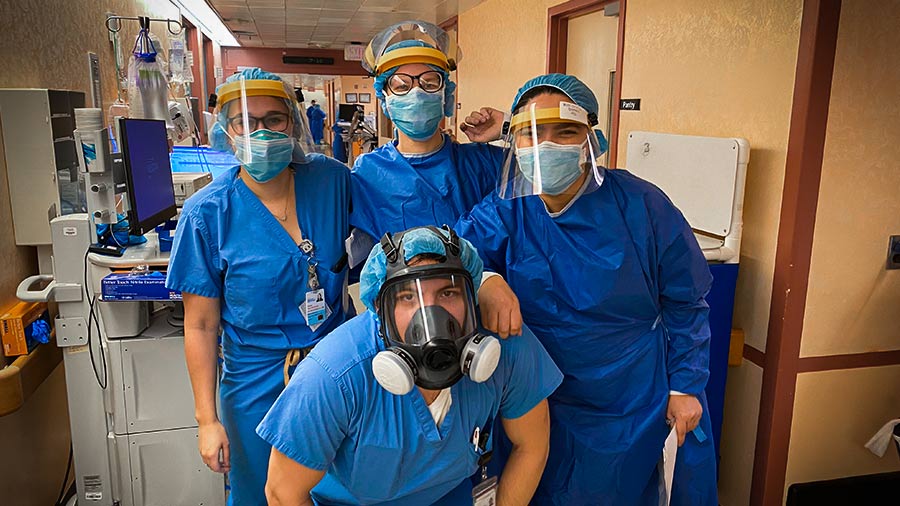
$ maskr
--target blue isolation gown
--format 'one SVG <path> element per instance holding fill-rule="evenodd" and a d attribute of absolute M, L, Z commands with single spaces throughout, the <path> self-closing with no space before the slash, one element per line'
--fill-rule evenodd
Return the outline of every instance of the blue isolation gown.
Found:
<path fill-rule="evenodd" d="M 501 359 L 494 374 L 485 383 L 475 383 L 465 376 L 450 388 L 452 403 L 440 427 L 435 422 L 418 388 L 403 396 L 391 394 L 378 384 L 372 372 L 372 359 L 384 347 L 375 315 L 368 310 L 328 335 L 299 366 L 291 381 L 257 429 L 258 433 L 286 456 L 311 469 L 326 471 L 324 478 L 310 493 L 317 505 L 472 506 L 472 483 L 469 478 L 476 470 L 479 456 L 472 443 L 473 431 L 499 418 L 514 419 L 523 416 L 555 390 L 562 380 L 561 373 L 532 333 L 525 328 L 521 338 L 501 340 Z"/>
<path fill-rule="evenodd" d="M 387 232 L 395 233 L 419 226 L 454 224 L 462 214 L 470 210 L 496 187 L 504 155 L 501 148 L 485 144 L 458 144 L 445 135 L 443 145 L 437 152 L 423 156 L 405 156 L 398 151 L 395 143 L 391 142 L 358 159 L 352 172 L 352 202 L 351 225 L 372 237 L 376 242 Z"/>
<path fill-rule="evenodd" d="M 231 460 L 229 505 L 266 505 L 264 491 L 270 446 L 256 435 L 255 429 L 284 387 L 283 367 L 288 350 L 310 347 L 347 319 L 352 306 L 345 303 L 344 241 L 348 234 L 349 172 L 345 165 L 315 153 L 307 164 L 293 164 L 298 220 L 303 236 L 314 243 L 317 272 L 331 315 L 313 332 L 299 310 L 308 289 L 307 258 L 280 223 L 238 176 L 238 166 L 223 174 L 187 201 L 177 227 L 168 271 L 167 286 L 187 293 L 221 299 L 221 312 L 223 365 L 219 391 L 221 419 L 229 438 Z"/>
<path fill-rule="evenodd" d="M 658 464 L 667 433 L 666 412 L 670 389 L 697 396 L 705 410 L 699 427 L 706 436 L 712 434 L 704 391 L 708 374 L 709 344 L 708 307 L 704 298 L 712 283 L 708 266 L 687 222 L 661 190 L 623 170 L 606 171 L 601 187 L 589 179 L 588 190 L 554 218 L 537 195 L 505 201 L 492 194 L 459 221 L 456 231 L 475 245 L 485 262 L 485 268 L 503 275 L 519 299 L 524 319 L 565 375 L 564 383 L 549 399 L 551 422 L 551 453 L 533 504 L 562 505 L 654 505 L 658 503 Z M 715 458 L 712 440 L 695 430 L 679 450 L 672 505 L 716 506 Z"/>

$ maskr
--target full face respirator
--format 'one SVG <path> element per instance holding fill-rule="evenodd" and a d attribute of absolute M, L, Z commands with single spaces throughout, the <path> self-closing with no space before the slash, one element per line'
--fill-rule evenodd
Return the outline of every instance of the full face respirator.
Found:
<path fill-rule="evenodd" d="M 444 246 L 445 252 L 417 255 L 407 261 L 404 252 L 404 237 L 409 231 L 394 235 L 385 234 L 380 244 L 387 258 L 385 280 L 375 300 L 376 310 L 381 322 L 380 335 L 386 349 L 378 353 L 373 361 L 373 372 L 380 385 L 393 394 L 405 395 L 416 385 L 424 389 L 439 390 L 450 387 L 465 376 L 477 383 L 485 382 L 493 373 L 499 361 L 501 348 L 497 338 L 478 332 L 474 300 L 475 292 L 471 275 L 462 264 L 459 237 L 446 225 L 443 231 L 433 227 L 427 227 L 439 237 Z"/>

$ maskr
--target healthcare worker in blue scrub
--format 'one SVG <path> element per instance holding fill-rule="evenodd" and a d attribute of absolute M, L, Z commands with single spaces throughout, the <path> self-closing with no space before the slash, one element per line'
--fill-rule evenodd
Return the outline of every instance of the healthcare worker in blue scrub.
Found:
<path fill-rule="evenodd" d="M 310 136 L 290 89 L 276 76 L 255 68 L 239 72 L 217 88 L 220 109 L 210 135 L 212 147 L 232 151 L 240 163 L 187 200 L 176 231 L 166 285 L 183 293 L 185 312 L 185 352 L 194 395 L 201 457 L 211 470 L 228 473 L 231 489 L 228 501 L 233 505 L 266 505 L 264 487 L 270 447 L 254 430 L 284 387 L 293 368 L 320 339 L 347 319 L 345 292 L 344 242 L 349 233 L 349 173 L 346 166 L 312 151 Z M 223 361 L 219 389 L 220 413 L 216 408 L 218 342 L 220 338 Z"/>
<path fill-rule="evenodd" d="M 374 78 L 373 88 L 386 116 L 392 120 L 395 130 L 395 140 L 357 159 L 352 172 L 352 238 L 348 243 L 350 266 L 358 269 L 374 242 L 384 234 L 417 226 L 452 224 L 495 189 L 504 154 L 502 149 L 482 142 L 496 138 L 489 128 L 493 122 L 502 122 L 503 113 L 487 107 L 470 113 L 461 128 L 473 143 L 459 144 L 439 130 L 442 118 L 452 116 L 456 105 L 454 94 L 456 86 L 448 77 L 462 56 L 455 43 L 441 28 L 423 21 L 407 21 L 390 26 L 375 36 L 366 49 L 362 65 Z M 505 337 L 521 332 L 521 318 L 516 299 L 505 283 L 487 280 L 478 295 L 484 327 Z"/>
<path fill-rule="evenodd" d="M 519 298 L 525 323 L 541 341 L 566 377 L 561 386 L 549 399 L 551 423 L 551 453 L 533 505 L 659 505 L 659 462 L 670 425 L 676 430 L 679 444 L 671 505 L 717 506 L 716 464 L 704 389 L 708 376 L 709 343 L 708 308 L 704 298 L 711 285 L 711 274 L 690 228 L 680 212 L 659 189 L 623 170 L 607 170 L 596 163 L 604 150 L 601 132 L 596 131 L 598 104 L 594 94 L 575 77 L 553 73 L 530 80 L 520 90 L 513 103 L 511 120 L 505 125 L 508 153 L 497 193 L 477 206 L 457 224 L 457 231 L 477 247 L 488 269 L 502 275 Z"/>
<path fill-rule="evenodd" d="M 314 144 L 321 144 L 324 134 L 324 122 L 326 115 L 318 103 L 315 100 L 311 100 L 311 106 L 306 111 L 307 116 Z"/>
<path fill-rule="evenodd" d="M 563 377 L 542 346 L 527 329 L 522 336 L 502 341 L 478 328 L 473 292 L 482 275 L 482 262 L 470 244 L 448 229 L 428 227 L 385 236 L 370 254 L 361 275 L 361 299 L 369 310 L 335 330 L 301 363 L 291 381 L 256 431 L 273 446 L 266 489 L 270 505 L 389 505 L 396 506 L 463 505 L 527 505 L 537 485 L 547 457 L 549 431 L 546 398 L 560 383 Z M 502 479 L 481 474 L 474 488 L 471 478 L 493 450 L 492 425 L 499 418 L 513 447 Z"/>

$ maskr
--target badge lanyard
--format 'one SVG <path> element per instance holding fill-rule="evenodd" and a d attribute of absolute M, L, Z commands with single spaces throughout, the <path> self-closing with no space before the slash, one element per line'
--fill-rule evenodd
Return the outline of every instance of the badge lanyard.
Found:
<path fill-rule="evenodd" d="M 330 315 L 331 311 L 326 302 L 324 289 L 321 286 L 317 272 L 318 262 L 315 258 L 315 247 L 313 243 L 310 239 L 303 239 L 301 230 L 301 241 L 298 246 L 300 250 L 305 256 L 307 264 L 308 281 L 307 286 L 308 289 L 305 295 L 304 302 L 300 305 L 299 309 L 303 315 L 309 328 L 314 331 L 318 329 Z"/>
<path fill-rule="evenodd" d="M 483 429 L 476 427 L 473 433 L 472 442 L 476 453 L 479 455 L 478 464 L 481 470 L 481 482 L 473 488 L 472 494 L 473 500 L 473 506 L 495 506 L 498 484 L 497 476 L 488 478 L 487 473 L 487 465 L 491 459 L 492 455 L 492 449 L 488 449 L 493 421 L 492 415 L 488 420 Z"/>

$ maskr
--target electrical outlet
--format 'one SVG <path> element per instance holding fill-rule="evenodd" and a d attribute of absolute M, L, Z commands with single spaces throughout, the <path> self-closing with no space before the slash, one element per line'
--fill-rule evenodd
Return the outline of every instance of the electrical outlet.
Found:
<path fill-rule="evenodd" d="M 886 268 L 889 270 L 900 269 L 900 235 L 895 235 L 890 237 Z"/>

